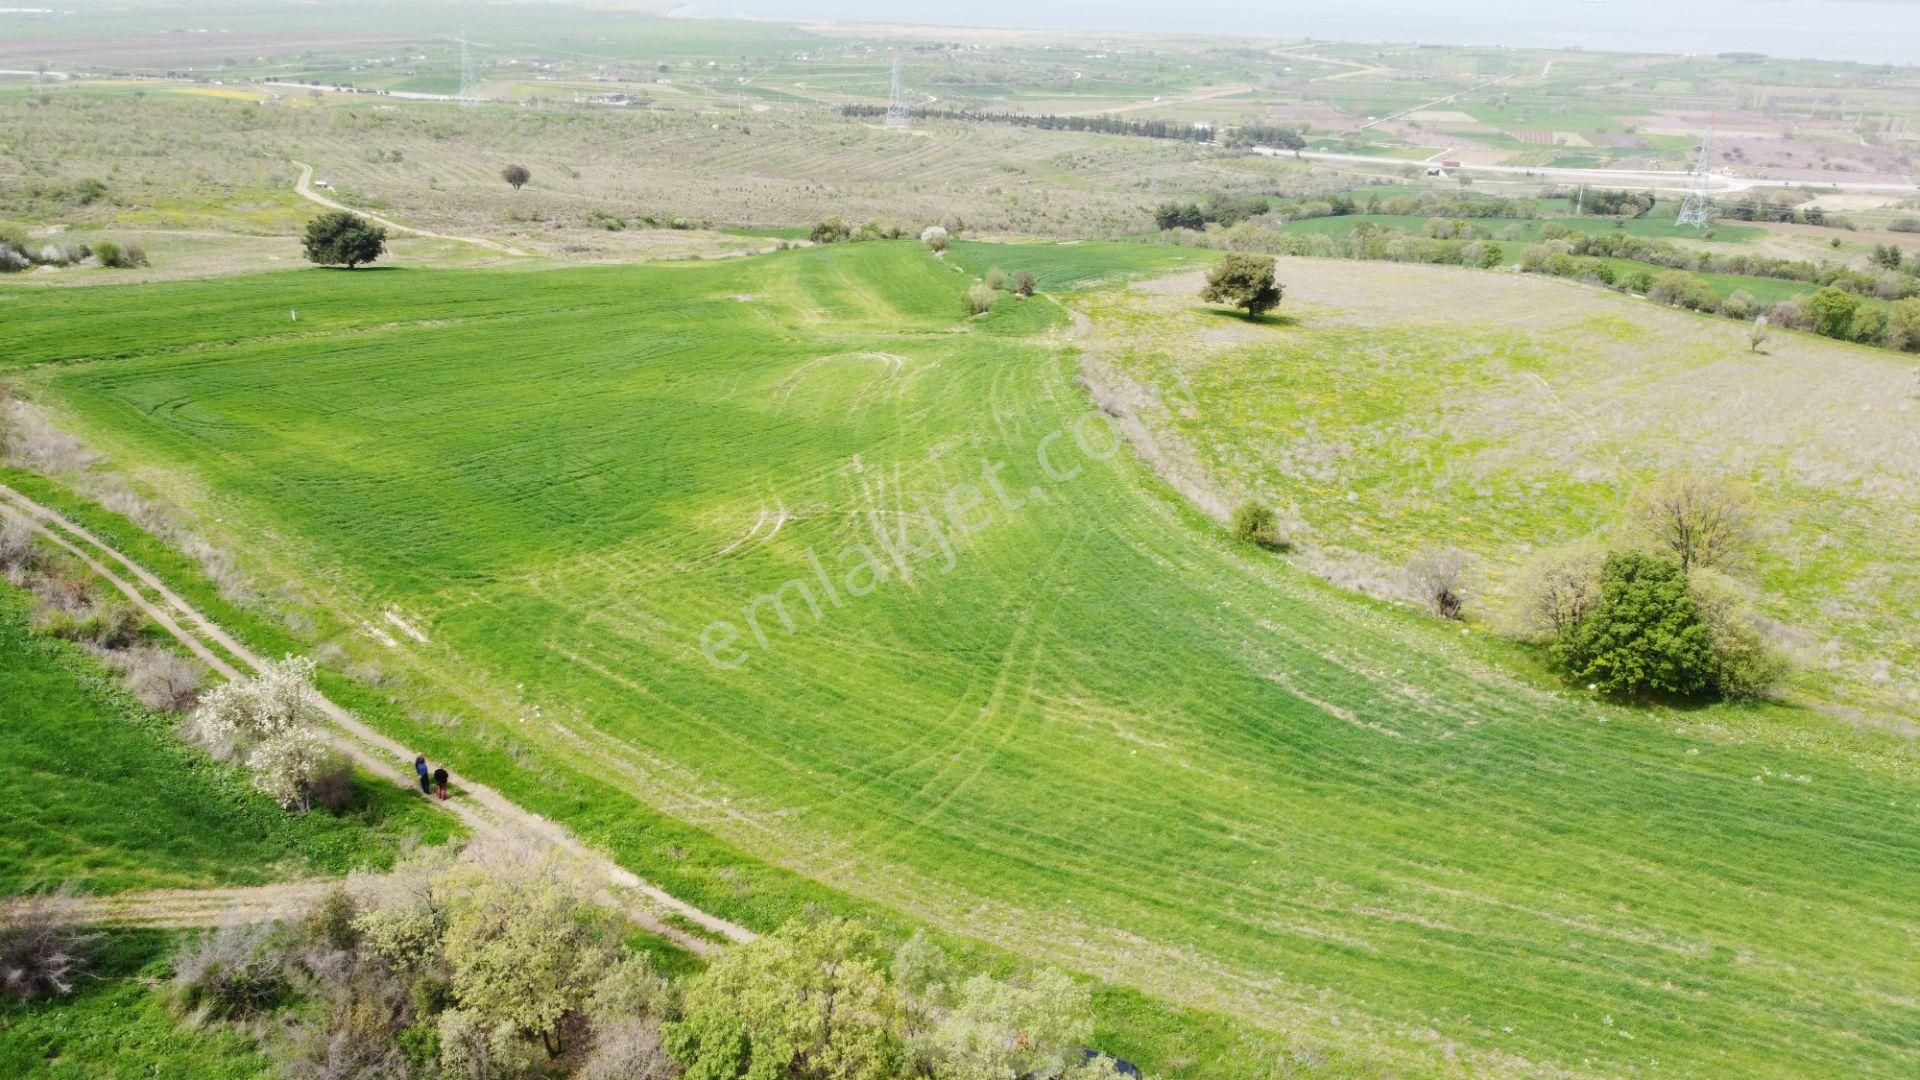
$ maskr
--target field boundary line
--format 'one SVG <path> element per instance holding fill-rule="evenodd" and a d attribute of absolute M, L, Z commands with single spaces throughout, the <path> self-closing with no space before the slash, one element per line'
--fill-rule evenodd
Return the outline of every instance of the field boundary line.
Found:
<path fill-rule="evenodd" d="M 626 914 L 639 926 L 699 955 L 712 951 L 716 942 L 672 924 L 669 920 L 685 920 L 728 942 L 746 943 L 758 936 L 743 926 L 707 912 L 664 891 L 583 842 L 562 825 L 517 805 L 487 785 L 463 778 L 460 798 L 439 804 L 457 816 L 475 837 L 522 839 L 564 851 L 618 890 Z M 230 681 L 245 677 L 240 668 L 259 673 L 268 664 L 144 568 L 79 525 L 4 484 L 0 484 L 0 519 L 13 519 L 80 559 L 214 671 Z M 405 787 L 413 786 L 412 751 L 372 728 L 323 695 L 316 693 L 317 706 L 335 728 L 329 735 L 335 746 L 369 771 Z M 117 564 L 153 594 L 148 595 L 106 562 Z M 230 654 L 240 667 L 216 655 L 210 643 Z"/>

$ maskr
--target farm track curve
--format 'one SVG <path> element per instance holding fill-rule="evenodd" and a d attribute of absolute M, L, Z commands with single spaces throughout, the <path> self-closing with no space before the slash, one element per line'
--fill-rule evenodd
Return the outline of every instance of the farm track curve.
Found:
<path fill-rule="evenodd" d="M 643 879 L 582 842 L 563 826 L 517 805 L 487 786 L 462 780 L 459 797 L 440 804 L 459 818 L 476 839 L 520 840 L 564 851 L 612 888 L 625 914 L 637 925 L 699 955 L 716 947 L 712 939 L 683 929 L 674 922 L 690 922 L 714 938 L 743 944 L 757 936 L 745 927 L 696 908 Z M 267 663 L 142 567 L 77 524 L 6 485 L 0 484 L 0 520 L 15 520 L 80 560 L 221 677 L 232 681 L 264 669 Z M 403 786 L 412 786 L 411 751 L 371 728 L 322 695 L 318 706 L 334 727 L 328 736 L 336 747 L 368 771 Z M 247 890 L 213 890 L 222 893 L 243 893 Z"/>
<path fill-rule="evenodd" d="M 312 187 L 313 170 L 311 165 L 295 160 L 291 162 L 301 171 L 294 184 L 296 193 L 308 200 L 325 207 L 357 214 L 389 230 L 424 238 L 449 240 L 478 246 L 510 255 L 525 256 L 530 253 L 490 239 L 438 233 L 401 224 L 377 214 L 347 206 L 315 191 Z"/>

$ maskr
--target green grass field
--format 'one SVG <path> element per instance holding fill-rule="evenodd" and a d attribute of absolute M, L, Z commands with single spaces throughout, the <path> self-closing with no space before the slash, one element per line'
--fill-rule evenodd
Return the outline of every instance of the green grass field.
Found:
<path fill-rule="evenodd" d="M 1281 271 L 1295 321 L 1209 343 L 1220 320 L 1184 295 L 1105 297 L 1086 305 L 1121 372 L 1159 386 L 1182 381 L 1196 404 L 1149 410 L 1155 424 L 1188 447 L 1219 488 L 1298 504 L 1320 543 L 1376 558 L 1391 570 L 1423 546 L 1459 545 L 1482 556 L 1481 615 L 1502 615 L 1516 571 L 1531 550 L 1575 539 L 1609 537 L 1632 490 L 1668 469 L 1730 475 L 1755 487 L 1769 525 L 1755 566 L 1768 614 L 1805 635 L 1799 689 L 1836 709 L 1870 709 L 1879 723 L 1899 729 L 1920 720 L 1920 685 L 1906 676 L 1920 636 L 1898 567 L 1919 555 L 1910 523 L 1920 517 L 1920 494 L 1901 462 L 1915 370 L 1910 358 L 1783 331 L 1758 355 L 1736 322 L 1678 312 L 1566 282 L 1331 260 L 1288 260 Z M 1706 275 L 1723 295 L 1744 288 L 1770 301 L 1810 288 L 1800 283 Z M 1622 273 L 1645 265 L 1619 260 Z"/>
<path fill-rule="evenodd" d="M 959 250 L 944 264 L 913 243 L 843 245 L 716 263 L 544 271 L 309 271 L 214 283 L 13 293 L 0 300 L 15 379 L 245 554 L 259 576 L 292 584 L 342 644 L 400 674 L 381 725 L 596 839 L 689 899 L 766 922 L 807 880 L 858 903 L 1270 1033 L 1300 1055 L 1418 1074 L 1910 1075 L 1915 1061 L 1920 822 L 1911 753 L 1802 712 L 1616 710 L 1552 688 L 1497 644 L 1335 591 L 1268 554 L 1236 548 L 1122 448 L 1085 398 L 1069 322 L 1046 300 L 1004 300 L 989 317 L 961 318 L 962 267 L 1031 268 L 1055 290 L 1173 267 L 1191 252 L 1087 245 Z M 1231 1035 L 1183 1046 L 1144 1023 L 1109 1044 L 1165 1076 L 1285 1076 L 1271 1050 L 1247 1054 Z M 352 628 L 392 608 L 425 633 L 387 646 Z M 1245 401 L 1204 401 L 1212 424 L 1241 425 Z M 669 845 L 675 821 L 713 845 Z"/>
<path fill-rule="evenodd" d="M 0 997 L 0 1074 L 23 1080 L 119 1080 L 138 1076 L 166 1080 L 249 1080 L 280 1075 L 246 1035 L 217 1025 L 199 1028 L 184 1023 L 147 984 L 170 975 L 166 959 L 174 935 L 156 931 L 113 931 L 94 946 L 92 979 L 83 982 L 72 996 L 28 1002 Z"/>
<path fill-rule="evenodd" d="M 411 835 L 432 843 L 447 838 L 452 821 L 402 790 L 362 777 L 359 783 L 364 810 L 338 818 L 321 812 L 295 818 L 249 787 L 239 771 L 218 765 L 171 737 L 169 720 L 151 714 L 116 688 L 105 672 L 78 648 L 34 633 L 27 625 L 25 593 L 0 586 L 0 742 L 0 815 L 9 825 L 0 837 L 0 895 L 70 881 L 90 892 L 259 884 L 300 876 L 345 873 L 363 864 L 387 865 L 399 840 Z"/>

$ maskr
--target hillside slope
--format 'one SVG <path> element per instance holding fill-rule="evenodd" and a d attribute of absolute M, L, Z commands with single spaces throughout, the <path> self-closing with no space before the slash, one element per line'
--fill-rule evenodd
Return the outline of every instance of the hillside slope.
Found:
<path fill-rule="evenodd" d="M 1497 648 L 1327 588 L 1268 554 L 1233 547 L 1127 453 L 1075 383 L 1079 360 L 1057 308 L 1009 299 L 978 321 L 958 315 L 965 278 L 912 244 L 857 244 L 714 264 L 542 272 L 311 272 L 214 283 L 22 296 L 4 309 L 21 334 L 20 378 L 143 483 L 176 498 L 319 612 L 360 631 L 339 643 L 396 671 L 421 707 L 389 724 L 487 781 L 595 830 L 652 876 L 750 905 L 751 877 L 687 865 L 641 823 L 653 809 L 699 826 L 758 858 L 943 928 L 1286 1034 L 1302 1052 L 1359 1051 L 1417 1073 L 1906 1075 L 1915 1061 L 1920 822 L 1911 752 L 1789 712 L 1634 713 L 1538 687 L 1497 663 Z M 1128 267 L 1127 249 L 1088 247 L 1050 270 L 1057 290 Z M 1168 1073 L 1267 1076 L 1271 1061 L 1203 1066 L 1165 1059 Z"/>
<path fill-rule="evenodd" d="M 1312 541 L 1349 574 L 1387 580 L 1409 555 L 1426 546 L 1457 545 L 1480 556 L 1481 615 L 1497 618 L 1530 554 L 1556 544 L 1610 536 L 1634 490 L 1666 473 L 1688 471 L 1731 479 L 1753 490 L 1764 526 L 1750 570 L 1764 612 L 1787 628 L 1801 668 L 1793 689 L 1844 716 L 1910 733 L 1920 732 L 1920 610 L 1911 602 L 1913 566 L 1920 561 L 1920 369 L 1912 357 L 1780 330 L 1756 354 L 1742 326 L 1560 281 L 1420 266 L 1293 258 L 1282 263 L 1288 320 L 1255 327 L 1198 304 L 1198 279 L 1171 278 L 1093 298 L 1083 305 L 1093 327 L 1092 357 L 1106 381 L 1179 388 L 1178 398 L 1119 390 L 1198 484 L 1228 502 L 1249 493 L 1298 506 Z"/>

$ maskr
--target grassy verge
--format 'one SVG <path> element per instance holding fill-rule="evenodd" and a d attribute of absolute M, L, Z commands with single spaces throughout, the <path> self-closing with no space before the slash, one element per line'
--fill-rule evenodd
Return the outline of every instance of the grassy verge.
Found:
<path fill-rule="evenodd" d="M 340 816 L 319 812 L 294 817 L 251 788 L 238 770 L 218 764 L 172 738 L 172 718 L 151 713 L 118 688 L 114 679 L 80 648 L 35 633 L 27 624 L 27 598 L 16 590 L 0 587 L 0 701 L 7 702 L 0 732 L 0 815 L 10 824 L 0 837 L 0 893 L 71 880 L 96 893 L 146 888 L 261 884 L 294 876 L 342 874 L 360 865 L 385 866 L 404 837 L 439 843 L 452 833 L 451 819 L 390 784 L 364 776 L 357 777 L 357 809 Z"/>
<path fill-rule="evenodd" d="M 92 975 L 71 996 L 27 1002 L 0 999 L 0 1075 L 39 1080 L 129 1080 L 134 1077 L 174 1080 L 249 1080 L 277 1075 L 270 1061 L 258 1053 L 249 1037 L 219 1026 L 196 1028 L 183 1023 L 152 987 L 169 974 L 167 960 L 175 935 L 157 931 L 113 931 L 94 945 Z"/>

